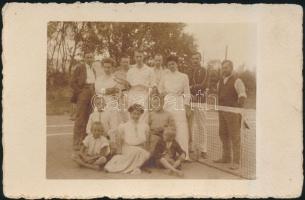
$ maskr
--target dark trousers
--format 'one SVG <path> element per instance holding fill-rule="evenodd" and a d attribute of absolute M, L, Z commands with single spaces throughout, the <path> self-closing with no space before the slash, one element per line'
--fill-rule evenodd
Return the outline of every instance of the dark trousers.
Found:
<path fill-rule="evenodd" d="M 92 111 L 91 99 L 94 93 L 94 91 L 93 87 L 90 87 L 86 86 L 80 91 L 78 95 L 76 105 L 77 103 L 76 110 L 76 116 L 73 133 L 74 131 L 73 140 L 73 145 L 80 145 L 85 137 L 86 135 L 86 128 L 90 114 Z"/>
<path fill-rule="evenodd" d="M 150 134 L 149 137 L 149 144 L 148 151 L 152 154 L 154 154 L 156 150 L 157 145 L 160 140 L 162 140 L 162 137 L 158 135 L 152 134 Z"/>
<path fill-rule="evenodd" d="M 229 161 L 231 161 L 231 150 L 232 148 L 233 158 L 233 162 L 237 164 L 240 162 L 240 143 L 241 138 L 240 134 L 241 122 L 241 115 L 239 114 L 228 112 L 224 112 L 220 111 L 219 114 L 219 133 L 220 139 L 222 143 L 222 159 Z"/>

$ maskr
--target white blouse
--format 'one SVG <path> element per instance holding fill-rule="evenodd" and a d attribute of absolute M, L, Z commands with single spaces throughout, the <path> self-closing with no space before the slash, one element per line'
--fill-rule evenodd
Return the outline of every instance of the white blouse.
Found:
<path fill-rule="evenodd" d="M 100 76 L 96 79 L 95 84 L 95 90 L 96 94 L 100 94 L 102 93 L 102 89 L 112 88 L 117 86 L 117 82 L 114 80 L 114 76 L 113 75 L 107 76 L 108 75 L 103 75 L 101 76 Z"/>
<path fill-rule="evenodd" d="M 123 139 L 125 144 L 134 146 L 143 144 L 146 141 L 149 128 L 147 124 L 145 123 L 140 122 L 136 123 L 134 121 L 130 120 L 129 121 L 123 124 L 120 124 L 119 129 L 118 127 L 119 132 Z"/>
<path fill-rule="evenodd" d="M 190 102 L 191 97 L 190 93 L 189 80 L 187 75 L 178 71 L 173 72 L 171 71 L 170 71 L 165 74 L 164 75 L 160 83 L 159 91 L 162 93 L 165 93 L 169 95 L 178 96 L 182 96 L 183 94 L 184 100 L 184 104 L 187 104 L 187 106 Z"/>
<path fill-rule="evenodd" d="M 89 84 L 94 84 L 95 80 L 95 75 L 93 69 L 93 67 L 92 67 L 87 64 L 85 64 L 86 68 L 86 72 L 87 76 L 86 83 Z"/>
<path fill-rule="evenodd" d="M 134 65 L 128 70 L 127 75 L 127 80 L 131 85 L 132 86 L 141 85 L 147 87 L 151 87 L 155 85 L 154 80 L 154 74 L 153 69 L 145 65 L 144 66 L 140 68 Z"/>

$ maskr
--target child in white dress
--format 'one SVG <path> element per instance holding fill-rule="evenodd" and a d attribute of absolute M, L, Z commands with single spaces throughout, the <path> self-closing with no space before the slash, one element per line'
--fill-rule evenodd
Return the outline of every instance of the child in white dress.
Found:
<path fill-rule="evenodd" d="M 107 162 L 107 158 L 110 153 L 110 149 L 109 142 L 105 136 L 105 133 L 102 124 L 99 122 L 93 122 L 91 128 L 91 132 L 92 134 L 87 135 L 83 141 L 81 147 L 80 152 L 76 153 L 72 158 L 75 162 L 82 166 L 93 169 L 98 170 L 102 169 L 103 165 Z"/>

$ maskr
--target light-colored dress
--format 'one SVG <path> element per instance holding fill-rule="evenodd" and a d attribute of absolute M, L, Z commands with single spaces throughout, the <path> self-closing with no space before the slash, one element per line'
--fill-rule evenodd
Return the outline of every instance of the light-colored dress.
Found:
<path fill-rule="evenodd" d="M 188 123 L 184 106 L 190 104 L 191 94 L 190 96 L 189 80 L 187 75 L 182 73 L 178 71 L 173 72 L 169 71 L 169 72 L 165 74 L 163 79 L 161 81 L 159 88 L 160 92 L 164 92 L 166 95 L 164 99 L 164 110 L 165 110 L 172 114 L 175 121 L 176 129 L 176 140 L 184 151 L 186 152 L 186 159 L 189 160 L 189 136 Z"/>
<path fill-rule="evenodd" d="M 138 124 L 131 120 L 119 126 L 119 135 L 123 141 L 122 148 L 122 154 L 115 155 L 105 166 L 104 169 L 109 172 L 118 173 L 130 173 L 134 170 L 140 168 L 149 157 L 149 153 L 143 147 L 146 141 L 148 136 L 148 132 L 149 128 L 148 128 L 147 124 L 138 122 Z"/>
<path fill-rule="evenodd" d="M 114 141 L 115 135 L 114 137 L 111 133 L 115 134 L 117 128 L 122 121 L 122 118 L 120 114 L 119 95 L 121 94 L 116 94 L 114 95 L 103 95 L 103 97 L 105 100 L 106 106 L 104 109 L 103 115 L 107 116 L 109 119 L 108 118 L 109 124 L 109 130 L 112 130 L 108 132 L 108 133 L 111 139 L 111 141 Z M 104 91 L 109 88 L 118 87 L 118 83 L 115 80 L 114 76 L 112 75 L 105 75 L 98 77 L 95 82 L 95 90 L 96 94 L 101 95 L 103 94 L 103 89 Z"/>
<path fill-rule="evenodd" d="M 105 148 L 106 148 L 105 155 L 103 156 L 107 156 L 110 152 L 110 148 L 108 140 L 103 136 L 101 136 L 98 138 L 94 138 L 92 134 L 87 136 L 86 137 L 83 141 L 83 145 L 88 148 L 88 155 L 92 156 L 96 155 L 100 155 L 102 149 Z"/>
<path fill-rule="evenodd" d="M 107 113 L 103 112 L 100 112 L 96 110 L 95 111 L 91 113 L 87 124 L 86 132 L 87 134 L 91 134 L 91 127 L 94 122 L 101 122 L 103 126 L 105 132 L 108 134 L 108 132 L 110 129 L 110 122 L 109 118 L 110 118 Z"/>
<path fill-rule="evenodd" d="M 127 110 L 128 107 L 127 103 L 127 99 L 128 93 L 126 85 L 125 86 L 122 82 L 122 80 L 126 81 L 127 79 L 127 71 L 121 68 L 117 70 L 113 73 L 115 78 L 115 79 L 119 80 L 118 88 L 122 91 L 119 100 L 119 104 L 121 109 L 120 110 L 120 115 L 122 119 L 122 122 L 127 122 L 129 118 L 129 114 Z"/>
<path fill-rule="evenodd" d="M 130 68 L 127 73 L 127 81 L 130 83 L 131 87 L 128 92 L 127 103 L 128 101 L 128 107 L 136 103 L 142 105 L 146 110 L 148 107 L 148 102 L 149 88 L 150 88 L 156 85 L 154 81 L 154 74 L 153 69 L 144 64 L 145 65 L 140 68 L 136 66 L 135 65 Z M 145 113 L 141 116 L 141 121 L 146 121 L 147 123 L 147 113 L 145 109 Z"/>
<path fill-rule="evenodd" d="M 158 68 L 154 67 L 153 70 L 153 77 L 155 85 L 159 88 L 160 87 L 160 83 L 164 75 L 169 72 L 169 70 L 161 66 L 162 67 Z"/>

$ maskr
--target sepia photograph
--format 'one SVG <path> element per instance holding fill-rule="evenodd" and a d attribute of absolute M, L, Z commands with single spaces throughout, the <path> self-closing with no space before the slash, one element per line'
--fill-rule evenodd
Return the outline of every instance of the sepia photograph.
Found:
<path fill-rule="evenodd" d="M 204 23 L 120 22 L 51 21 L 47 25 L 47 52 L 46 107 L 47 132 L 46 178 L 51 179 L 233 179 L 251 180 L 256 178 L 256 70 L 257 58 L 256 50 L 257 38 L 256 23 Z"/>
<path fill-rule="evenodd" d="M 291 198 L 300 196 L 303 185 L 303 103 L 302 98 L 303 40 L 303 9 L 300 5 L 276 4 L 253 4 L 145 3 L 56 3 L 8 3 L 2 8 L 3 24 L 2 36 L 3 92 L 2 138 L 3 152 L 3 194 L 9 198 L 54 198 L 67 199 L 120 198 Z"/>

